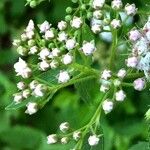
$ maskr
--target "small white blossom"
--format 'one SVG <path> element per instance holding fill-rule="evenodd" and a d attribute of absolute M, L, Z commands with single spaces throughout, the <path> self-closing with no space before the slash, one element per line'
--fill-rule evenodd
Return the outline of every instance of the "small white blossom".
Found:
<path fill-rule="evenodd" d="M 122 27 L 121 26 L 121 21 L 116 19 L 113 19 L 110 24 L 111 24 L 111 26 L 115 29 Z"/>
<path fill-rule="evenodd" d="M 40 51 L 39 55 L 41 60 L 42 59 L 46 59 L 50 54 L 50 53 L 49 49 L 45 48 L 44 48 Z"/>
<path fill-rule="evenodd" d="M 26 113 L 30 115 L 31 115 L 37 112 L 38 111 L 38 107 L 37 103 L 34 102 L 30 102 L 26 105 L 27 109 L 25 112 Z"/>
<path fill-rule="evenodd" d="M 55 35 L 53 30 L 48 30 L 45 32 L 45 36 L 44 36 L 46 40 L 48 40 L 53 39 Z"/>
<path fill-rule="evenodd" d="M 65 137 L 61 138 L 61 143 L 63 144 L 67 144 L 69 140 L 69 138 L 68 137 Z"/>
<path fill-rule="evenodd" d="M 111 112 L 113 108 L 113 102 L 108 99 L 104 101 L 102 105 L 102 107 L 105 113 L 106 114 Z"/>
<path fill-rule="evenodd" d="M 106 69 L 102 72 L 101 79 L 109 80 L 107 79 L 111 78 L 111 71 L 110 70 L 106 70 Z"/>
<path fill-rule="evenodd" d="M 57 48 L 53 48 L 55 49 L 52 49 L 52 56 L 55 57 L 59 56 L 60 52 L 61 51 Z"/>
<path fill-rule="evenodd" d="M 71 22 L 71 26 L 77 29 L 81 27 L 82 23 L 82 21 L 81 17 L 78 17 L 74 16 L 72 21 Z"/>
<path fill-rule="evenodd" d="M 47 137 L 47 144 L 52 144 L 57 143 L 58 139 L 57 135 L 56 134 L 52 134 L 48 136 Z"/>
<path fill-rule="evenodd" d="M 77 141 L 81 138 L 81 132 L 79 131 L 75 131 L 73 134 L 73 138 L 76 142 Z"/>
<path fill-rule="evenodd" d="M 21 42 L 20 40 L 16 39 L 14 39 L 12 43 L 14 47 L 15 46 L 19 46 Z"/>
<path fill-rule="evenodd" d="M 35 30 L 34 29 L 34 24 L 33 20 L 30 20 L 27 27 L 26 27 L 25 31 L 28 32 Z"/>
<path fill-rule="evenodd" d="M 134 88 L 134 89 L 138 91 L 142 91 L 145 87 L 145 80 L 143 78 L 139 78 L 137 79 L 133 82 Z"/>
<path fill-rule="evenodd" d="M 17 49 L 18 54 L 20 54 L 22 56 L 26 56 L 28 52 L 27 48 L 23 47 L 24 46 L 19 46 Z"/>
<path fill-rule="evenodd" d="M 126 97 L 126 95 L 123 90 L 119 90 L 119 91 L 115 93 L 116 101 L 124 101 L 124 100 Z"/>
<path fill-rule="evenodd" d="M 114 79 L 113 83 L 115 87 L 119 87 L 121 85 L 121 81 L 118 79 Z"/>
<path fill-rule="evenodd" d="M 103 16 L 102 11 L 98 10 L 95 10 L 93 13 L 93 17 L 97 19 L 99 19 Z"/>
<path fill-rule="evenodd" d="M 39 83 L 37 82 L 39 81 L 33 80 L 29 85 L 30 89 L 33 90 L 36 88 Z"/>
<path fill-rule="evenodd" d="M 92 5 L 94 9 L 98 9 L 102 8 L 105 3 L 105 0 L 93 0 L 93 5 Z"/>
<path fill-rule="evenodd" d="M 21 90 L 25 89 L 26 85 L 25 82 L 21 81 L 17 83 L 17 87 L 20 91 Z"/>
<path fill-rule="evenodd" d="M 35 95 L 35 97 L 43 97 L 47 89 L 46 88 L 43 84 L 38 84 L 35 88 L 33 92 L 33 95 Z"/>
<path fill-rule="evenodd" d="M 129 33 L 129 39 L 132 41 L 136 41 L 141 37 L 141 33 L 137 30 L 131 30 Z"/>
<path fill-rule="evenodd" d="M 50 64 L 50 67 L 53 69 L 57 68 L 59 64 L 58 63 L 56 60 L 52 60 Z"/>
<path fill-rule="evenodd" d="M 127 62 L 127 66 L 133 68 L 135 68 L 137 66 L 138 62 L 138 61 L 137 57 L 136 57 L 132 56 L 134 57 L 129 57 L 126 62 Z"/>
<path fill-rule="evenodd" d="M 71 63 L 73 60 L 73 56 L 71 54 L 67 54 L 63 56 L 62 60 L 63 64 L 67 65 Z"/>
<path fill-rule="evenodd" d="M 66 47 L 68 50 L 72 50 L 74 47 L 75 49 L 76 43 L 75 39 L 68 39 L 66 42 Z"/>
<path fill-rule="evenodd" d="M 82 49 L 82 50 L 85 55 L 89 55 L 93 54 L 93 53 L 96 49 L 94 41 L 89 41 L 91 42 L 84 41 L 81 49 Z"/>
<path fill-rule="evenodd" d="M 48 21 L 44 21 L 40 26 L 39 24 L 39 28 L 41 33 L 45 33 L 46 31 L 50 29 L 51 23 L 50 25 Z"/>
<path fill-rule="evenodd" d="M 58 29 L 61 30 L 65 30 L 67 26 L 67 23 L 65 21 L 62 21 L 58 22 Z"/>
<path fill-rule="evenodd" d="M 120 10 L 118 9 L 122 8 L 123 4 L 122 5 L 122 0 L 113 0 L 111 4 L 111 7 L 116 10 Z"/>
<path fill-rule="evenodd" d="M 23 99 L 22 93 L 16 93 L 12 96 L 14 96 L 14 102 L 16 103 L 20 103 Z"/>
<path fill-rule="evenodd" d="M 45 71 L 50 67 L 49 63 L 45 60 L 43 60 L 43 61 L 39 63 L 39 66 L 40 70 Z"/>
<path fill-rule="evenodd" d="M 104 93 L 106 92 L 110 89 L 109 85 L 105 84 L 102 84 L 100 87 L 100 91 Z"/>
<path fill-rule="evenodd" d="M 29 97 L 31 93 L 29 89 L 26 89 L 22 91 L 22 95 L 24 98 L 28 98 Z"/>
<path fill-rule="evenodd" d="M 38 47 L 36 46 L 34 46 L 30 48 L 29 54 L 36 54 L 38 51 Z"/>
<path fill-rule="evenodd" d="M 102 28 L 100 24 L 93 24 L 91 28 L 91 30 L 94 31 L 92 32 L 96 34 L 101 32 Z"/>
<path fill-rule="evenodd" d="M 58 41 L 62 42 L 67 40 L 68 35 L 64 32 L 60 32 L 58 35 Z"/>
<path fill-rule="evenodd" d="M 34 31 L 28 31 L 30 32 L 26 32 L 26 36 L 28 39 L 32 39 L 34 35 Z"/>
<path fill-rule="evenodd" d="M 63 122 L 65 123 L 61 123 L 59 127 L 60 131 L 62 131 L 64 133 L 69 130 L 69 123 L 67 122 Z"/>
<path fill-rule="evenodd" d="M 122 79 L 126 76 L 127 73 L 125 69 L 123 68 L 119 70 L 117 74 L 117 78 L 118 77 Z"/>
<path fill-rule="evenodd" d="M 26 33 L 22 33 L 24 34 L 21 34 L 21 39 L 22 41 L 26 41 L 27 39 L 27 37 Z"/>
<path fill-rule="evenodd" d="M 94 146 L 98 144 L 100 139 L 99 138 L 97 135 L 92 135 L 88 138 L 88 142 L 90 146 Z"/>
<path fill-rule="evenodd" d="M 128 4 L 130 3 L 126 4 L 125 9 L 125 13 L 126 11 L 127 15 L 135 15 L 137 11 L 137 9 L 135 5 L 136 4 Z"/>

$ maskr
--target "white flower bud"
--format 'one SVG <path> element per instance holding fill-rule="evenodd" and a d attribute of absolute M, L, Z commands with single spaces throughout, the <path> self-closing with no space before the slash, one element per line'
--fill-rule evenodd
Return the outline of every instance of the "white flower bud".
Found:
<path fill-rule="evenodd" d="M 61 138 L 61 143 L 63 144 L 67 144 L 69 140 L 69 138 L 68 137 L 65 137 Z"/>
<path fill-rule="evenodd" d="M 29 44 L 27 45 L 31 47 L 35 45 L 35 41 L 32 39 L 27 42 Z"/>
<path fill-rule="evenodd" d="M 134 89 L 138 91 L 142 91 L 145 87 L 146 83 L 145 85 L 145 80 L 143 78 L 139 78 L 137 79 L 133 82 L 134 88 Z"/>
<path fill-rule="evenodd" d="M 93 24 L 91 28 L 91 30 L 94 31 L 92 32 L 96 34 L 101 32 L 102 28 L 100 24 Z"/>
<path fill-rule="evenodd" d="M 79 131 L 75 131 L 73 134 L 73 138 L 76 142 L 77 141 L 81 138 L 81 132 Z"/>
<path fill-rule="evenodd" d="M 102 11 L 99 10 L 95 10 L 93 13 L 93 17 L 97 19 L 101 19 L 102 15 L 103 17 Z"/>
<path fill-rule="evenodd" d="M 121 81 L 118 79 L 114 79 L 113 83 L 115 87 L 119 87 L 121 85 Z"/>
<path fill-rule="evenodd" d="M 67 71 L 60 71 L 58 78 L 58 82 L 61 83 L 65 83 L 69 81 L 70 79 L 70 77 Z"/>
<path fill-rule="evenodd" d="M 72 63 L 73 59 L 72 55 L 71 54 L 67 54 L 63 56 L 62 60 L 63 64 L 67 65 L 71 63 Z"/>
<path fill-rule="evenodd" d="M 127 62 L 127 66 L 133 68 L 135 68 L 137 66 L 138 62 L 138 61 L 137 57 L 136 57 L 132 56 L 134 57 L 129 57 L 126 62 Z"/>
<path fill-rule="evenodd" d="M 98 9 L 102 8 L 105 3 L 105 0 L 93 0 L 93 7 L 94 9 Z"/>
<path fill-rule="evenodd" d="M 49 63 L 45 60 L 43 60 L 43 61 L 39 63 L 39 69 L 43 71 L 45 71 L 50 67 Z"/>
<path fill-rule="evenodd" d="M 55 49 L 52 49 L 52 56 L 55 57 L 59 56 L 60 52 L 61 51 L 57 48 L 53 48 Z"/>
<path fill-rule="evenodd" d="M 111 26 L 115 29 L 117 29 L 121 27 L 121 21 L 116 19 L 113 19 L 110 24 L 111 24 Z"/>
<path fill-rule="evenodd" d="M 34 80 L 29 84 L 30 89 L 33 90 L 36 88 L 39 83 L 38 81 Z"/>
<path fill-rule="evenodd" d="M 117 78 L 118 77 L 122 79 L 126 76 L 126 72 L 127 73 L 125 69 L 123 69 L 123 68 L 119 70 L 117 74 Z"/>
<path fill-rule="evenodd" d="M 68 50 L 72 50 L 74 47 L 75 49 L 76 43 L 75 39 L 68 39 L 66 42 L 66 47 Z"/>
<path fill-rule="evenodd" d="M 100 139 L 99 138 L 97 135 L 92 135 L 88 138 L 88 142 L 90 146 L 94 146 L 98 144 Z"/>
<path fill-rule="evenodd" d="M 27 40 L 27 36 L 24 32 L 22 35 L 21 33 L 21 39 L 22 41 L 26 41 Z"/>
<path fill-rule="evenodd" d="M 106 114 L 111 112 L 113 108 L 113 102 L 108 99 L 104 101 L 102 105 L 102 107 L 105 113 Z"/>
<path fill-rule="evenodd" d="M 62 42 L 67 40 L 68 35 L 64 32 L 62 32 L 58 34 L 58 41 Z"/>
<path fill-rule="evenodd" d="M 26 89 L 22 91 L 22 94 L 24 98 L 28 98 L 29 97 L 31 93 L 29 89 Z"/>
<path fill-rule="evenodd" d="M 67 122 L 63 122 L 65 123 L 61 123 L 59 127 L 60 131 L 62 131 L 64 133 L 69 130 L 69 123 Z"/>
<path fill-rule="evenodd" d="M 137 30 L 131 30 L 129 33 L 129 38 L 130 40 L 135 42 L 136 41 L 141 37 L 141 35 L 139 31 Z"/>
<path fill-rule="evenodd" d="M 19 46 L 17 49 L 18 54 L 20 54 L 22 56 L 26 56 L 28 52 L 27 48 L 23 47 L 24 46 Z"/>
<path fill-rule="evenodd" d="M 23 81 L 17 83 L 17 87 L 20 91 L 21 90 L 25 89 L 26 85 Z"/>
<path fill-rule="evenodd" d="M 34 24 L 33 20 L 30 20 L 28 24 L 28 26 L 27 26 L 25 31 L 28 32 L 35 30 L 34 29 Z"/>
<path fill-rule="evenodd" d="M 54 38 L 55 36 L 54 31 L 52 30 L 48 30 L 45 32 L 45 36 L 44 36 L 46 40 L 49 40 Z"/>
<path fill-rule="evenodd" d="M 136 4 L 128 4 L 130 3 L 126 4 L 125 9 L 125 13 L 126 11 L 127 15 L 135 15 L 137 11 L 137 9 L 135 5 Z"/>
<path fill-rule="evenodd" d="M 39 55 L 41 60 L 42 59 L 46 59 L 50 54 L 50 53 L 49 49 L 45 48 L 44 48 L 40 51 Z"/>
<path fill-rule="evenodd" d="M 94 41 L 86 42 L 88 41 L 83 41 L 83 44 L 81 50 L 82 48 L 83 53 L 87 56 L 93 54 L 93 53 L 96 49 Z"/>
<path fill-rule="evenodd" d="M 16 39 L 14 39 L 12 44 L 14 45 L 12 46 L 19 46 L 21 42 L 20 40 Z"/>
<path fill-rule="evenodd" d="M 59 65 L 57 61 L 56 60 L 52 60 L 50 64 L 50 67 L 53 69 L 57 68 Z"/>
<path fill-rule="evenodd" d="M 53 144 L 57 143 L 58 139 L 57 135 L 56 134 L 52 134 L 48 136 L 47 137 L 47 144 Z"/>
<path fill-rule="evenodd" d="M 31 115 L 37 112 L 38 111 L 38 107 L 37 103 L 34 102 L 30 102 L 26 105 L 27 109 L 25 112 L 26 113 L 30 115 Z"/>
<path fill-rule="evenodd" d="M 102 72 L 101 79 L 109 80 L 107 79 L 111 78 L 111 71 L 110 70 L 106 70 L 106 69 Z"/>
<path fill-rule="evenodd" d="M 36 46 L 34 46 L 30 48 L 29 54 L 36 54 L 38 51 L 38 47 Z"/>
<path fill-rule="evenodd" d="M 120 10 L 118 9 L 122 8 L 123 5 L 121 0 L 113 0 L 111 4 L 111 7 L 116 10 Z"/>
<path fill-rule="evenodd" d="M 121 90 L 115 93 L 116 101 L 124 101 L 124 100 L 126 97 L 126 95 L 123 90 Z"/>
<path fill-rule="evenodd" d="M 58 29 L 61 30 L 65 30 L 67 27 L 67 23 L 65 21 L 62 21 L 58 22 Z"/>
<path fill-rule="evenodd" d="M 41 33 L 45 33 L 46 31 L 50 29 L 51 23 L 50 25 L 48 21 L 44 21 L 40 26 L 39 24 L 39 28 Z"/>
<path fill-rule="evenodd" d="M 70 22 L 72 27 L 76 28 L 76 29 L 80 28 L 83 22 L 82 21 L 81 17 L 78 17 L 74 16 L 72 21 Z"/>
<path fill-rule="evenodd" d="M 33 92 L 33 95 L 35 95 L 35 97 L 43 97 L 47 89 L 46 86 L 45 86 L 42 84 L 38 84 L 35 88 Z"/>
<path fill-rule="evenodd" d="M 110 89 L 109 85 L 105 84 L 102 84 L 100 87 L 100 91 L 104 93 L 106 92 Z"/>
<path fill-rule="evenodd" d="M 14 101 L 15 103 L 19 103 L 23 100 L 22 93 L 16 93 L 12 96 L 14 96 Z"/>
<path fill-rule="evenodd" d="M 26 32 L 26 36 L 28 39 L 32 39 L 34 35 L 34 31 L 28 31 L 30 32 Z"/>

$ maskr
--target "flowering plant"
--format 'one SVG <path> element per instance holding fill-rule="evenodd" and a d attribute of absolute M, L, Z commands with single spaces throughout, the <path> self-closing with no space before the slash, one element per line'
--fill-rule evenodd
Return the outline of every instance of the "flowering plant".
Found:
<path fill-rule="evenodd" d="M 58 133 L 53 133 L 47 136 L 47 144 L 53 144 L 60 143 L 68 145 L 67 149 L 79 150 L 84 149 L 104 149 L 103 144 L 104 136 L 102 124 L 103 124 L 103 115 L 109 115 L 112 111 L 118 107 L 118 103 L 122 103 L 127 100 L 128 94 L 125 92 L 127 88 L 132 88 L 138 91 L 142 91 L 148 87 L 150 74 L 150 19 L 145 23 L 144 27 L 138 28 L 132 26 L 134 17 L 138 12 L 138 8 L 133 4 L 126 3 L 125 6 L 121 0 L 114 0 L 110 3 L 105 2 L 105 0 L 72 0 L 73 7 L 66 7 L 66 18 L 58 22 L 57 27 L 55 27 L 47 21 L 36 25 L 33 20 L 30 20 L 27 26 L 19 38 L 13 41 L 13 45 L 17 47 L 17 51 L 20 56 L 18 60 L 14 65 L 16 76 L 20 76 L 20 80 L 17 84 L 18 92 L 14 94 L 14 100 L 7 108 L 8 110 L 22 107 L 26 107 L 25 113 L 30 115 L 34 114 L 40 109 L 44 109 L 43 107 L 52 99 L 54 95 L 62 89 L 69 87 L 74 89 L 82 100 L 94 106 L 93 114 L 84 125 L 79 127 L 79 129 L 77 124 L 73 130 L 71 125 L 68 120 L 65 120 L 60 124 Z M 32 8 L 44 1 L 45 0 L 28 0 L 27 2 Z M 100 40 L 101 44 L 105 41 L 109 43 L 108 49 L 100 47 L 98 43 Z M 146 114 L 146 118 L 149 119 L 150 115 L 149 110 Z M 107 55 L 102 56 L 103 52 Z M 128 30 L 124 31 L 127 26 Z M 96 89 L 94 93 L 92 89 Z"/>

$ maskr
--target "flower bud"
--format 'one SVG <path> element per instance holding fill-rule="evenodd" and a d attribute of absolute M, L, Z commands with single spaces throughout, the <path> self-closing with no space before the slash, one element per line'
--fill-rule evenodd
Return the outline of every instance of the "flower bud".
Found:
<path fill-rule="evenodd" d="M 94 146 L 98 144 L 100 139 L 99 138 L 97 135 L 92 135 L 88 138 L 88 142 L 90 146 Z"/>
<path fill-rule="evenodd" d="M 128 4 L 130 3 L 126 4 L 125 9 L 125 13 L 126 11 L 127 15 L 135 15 L 137 11 L 137 9 L 135 5 L 136 4 Z"/>
<path fill-rule="evenodd" d="M 122 69 L 119 70 L 117 74 L 117 78 L 118 77 L 122 79 L 126 76 L 126 70 L 122 68 Z"/>
<path fill-rule="evenodd" d="M 57 143 L 58 139 L 57 135 L 56 134 L 52 134 L 48 136 L 47 137 L 47 144 L 53 144 Z"/>
<path fill-rule="evenodd" d="M 106 69 L 102 72 L 101 79 L 108 80 L 110 77 L 111 79 L 111 71 Z"/>
<path fill-rule="evenodd" d="M 121 21 L 116 19 L 113 19 L 110 24 L 111 24 L 112 28 L 117 29 L 121 27 Z"/>
<path fill-rule="evenodd" d="M 111 112 L 113 108 L 113 102 L 108 99 L 104 101 L 102 105 L 102 107 L 105 113 L 106 114 Z"/>
<path fill-rule="evenodd" d="M 69 81 L 70 79 L 70 77 L 67 71 L 60 71 L 58 78 L 58 82 L 61 83 L 65 83 Z"/>
<path fill-rule="evenodd" d="M 115 93 L 116 101 L 124 101 L 124 100 L 126 97 L 126 95 L 123 90 L 121 90 Z"/>
<path fill-rule="evenodd" d="M 26 90 L 22 91 L 22 94 L 24 98 L 28 98 L 29 97 L 31 93 L 29 89 L 24 89 Z"/>
<path fill-rule="evenodd" d="M 25 112 L 26 113 L 30 115 L 31 115 L 37 112 L 38 111 L 38 107 L 37 103 L 34 102 L 30 102 L 26 105 L 27 109 Z"/>
<path fill-rule="evenodd" d="M 71 54 L 67 54 L 63 56 L 62 60 L 63 64 L 67 65 L 71 63 L 72 63 L 73 59 L 73 56 Z"/>
<path fill-rule="evenodd" d="M 146 86 L 145 81 L 143 78 L 139 78 L 135 80 L 134 79 L 133 86 L 134 84 L 134 89 L 138 91 L 142 91 L 145 87 Z"/>
<path fill-rule="evenodd" d="M 69 138 L 68 137 L 65 137 L 61 138 L 61 143 L 63 144 L 67 144 L 69 140 Z"/>
<path fill-rule="evenodd" d="M 23 81 L 17 83 L 17 87 L 20 91 L 21 90 L 25 89 L 26 85 Z"/>
<path fill-rule="evenodd" d="M 61 30 L 61 31 L 66 29 L 67 27 L 67 23 L 64 21 L 60 21 L 58 24 L 58 29 Z"/>
<path fill-rule="evenodd" d="M 62 131 L 64 133 L 69 130 L 69 123 L 67 122 L 63 122 L 65 123 L 61 123 L 59 127 L 60 131 Z"/>
<path fill-rule="evenodd" d="M 23 100 L 22 93 L 16 93 L 12 96 L 14 96 L 14 101 L 15 103 L 19 103 Z"/>
<path fill-rule="evenodd" d="M 73 138 L 76 142 L 77 141 L 81 138 L 81 132 L 79 131 L 75 131 L 73 134 Z"/>
<path fill-rule="evenodd" d="M 79 29 L 81 26 L 83 22 L 82 21 L 81 17 L 78 17 L 74 16 L 72 21 L 70 22 L 71 26 L 77 29 Z"/>

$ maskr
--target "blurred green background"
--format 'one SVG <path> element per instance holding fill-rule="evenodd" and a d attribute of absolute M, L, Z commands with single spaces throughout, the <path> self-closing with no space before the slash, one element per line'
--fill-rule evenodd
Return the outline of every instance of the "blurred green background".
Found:
<path fill-rule="evenodd" d="M 17 61 L 18 57 L 16 51 L 12 46 L 12 40 L 20 35 L 30 19 L 33 19 L 37 23 L 41 23 L 46 20 L 47 20 L 56 26 L 57 22 L 63 19 L 65 15 L 65 8 L 68 6 L 72 6 L 71 0 L 51 0 L 51 2 L 44 2 L 32 10 L 29 6 L 25 6 L 25 0 L 0 0 L 0 150 L 68 150 L 68 148 L 60 145 L 48 146 L 46 143 L 46 135 L 57 132 L 59 124 L 64 121 L 69 121 L 73 128 L 81 127 L 83 125 L 89 120 L 94 111 L 95 107 L 84 103 L 80 98 L 73 87 L 66 88 L 58 92 L 50 102 L 41 110 L 37 114 L 30 116 L 24 113 L 25 109 L 10 111 L 6 111 L 5 108 L 13 99 L 11 95 L 17 91 L 15 82 L 17 82 L 13 68 L 13 64 Z M 148 138 L 148 130 L 149 126 L 144 119 L 144 115 L 150 104 L 150 98 L 149 100 L 150 93 L 149 91 L 137 92 L 131 89 L 125 89 L 129 96 L 123 104 L 118 104 L 116 109 L 112 113 L 107 116 L 102 118 L 102 127 L 104 131 L 105 150 L 127 150 L 132 147 L 130 150 L 145 150 L 145 142 Z M 142 12 L 149 13 L 150 4 L 148 0 L 133 0 L 129 1 L 123 0 L 124 3 L 129 2 L 135 2 L 137 6 Z M 140 21 L 139 16 L 135 16 L 135 20 L 138 26 L 144 24 L 144 16 Z M 138 145 L 131 147 L 133 145 L 138 143 Z"/>

